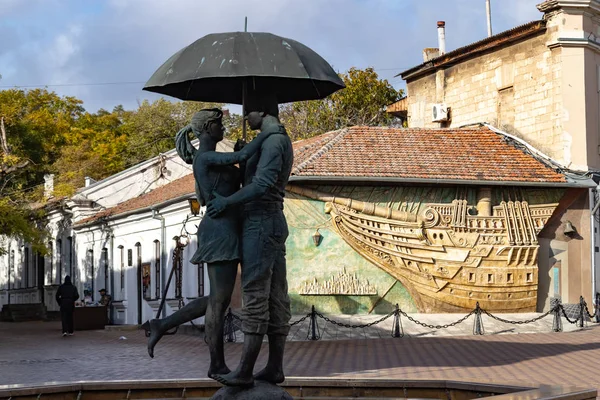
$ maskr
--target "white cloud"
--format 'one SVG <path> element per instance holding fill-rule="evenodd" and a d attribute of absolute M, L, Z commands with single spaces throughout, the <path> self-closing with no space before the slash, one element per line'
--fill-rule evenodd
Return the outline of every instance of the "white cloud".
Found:
<path fill-rule="evenodd" d="M 267 31 L 300 41 L 319 53 L 338 70 L 344 71 L 352 66 L 380 68 L 379 74 L 399 87 L 404 84 L 394 75 L 421 62 L 422 48 L 437 46 L 436 20 L 446 20 L 448 51 L 486 37 L 485 0 L 276 0 L 221 0 L 217 2 L 192 0 L 165 1 L 161 0 L 112 0 L 103 4 L 102 9 L 82 16 L 71 11 L 68 5 L 80 0 L 62 0 L 64 21 L 55 21 L 54 28 L 28 20 L 28 10 L 13 8 L 17 0 L 0 0 L 0 4 L 14 4 L 11 13 L 21 15 L 24 28 L 37 32 L 37 36 L 14 34 L 13 52 L 0 50 L 0 71 L 4 76 L 2 84 L 76 83 L 87 82 L 144 82 L 173 53 L 207 33 L 242 30 L 247 15 L 249 31 Z M 138 99 L 157 97 L 141 90 L 142 84 L 50 88 L 62 94 L 81 96 L 87 109 L 110 108 L 118 104 L 134 108 Z M 535 7 L 537 0 L 492 0 L 495 33 L 542 16 Z M 15 64 L 19 68 L 6 68 L 12 73 L 8 74 L 2 69 Z"/>

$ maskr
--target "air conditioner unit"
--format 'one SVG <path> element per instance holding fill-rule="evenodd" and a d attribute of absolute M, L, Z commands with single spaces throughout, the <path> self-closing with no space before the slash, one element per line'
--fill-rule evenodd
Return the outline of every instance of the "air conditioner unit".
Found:
<path fill-rule="evenodd" d="M 442 103 L 438 104 L 434 104 L 432 108 L 432 122 L 441 122 L 448 121 L 448 109 L 446 105 Z"/>

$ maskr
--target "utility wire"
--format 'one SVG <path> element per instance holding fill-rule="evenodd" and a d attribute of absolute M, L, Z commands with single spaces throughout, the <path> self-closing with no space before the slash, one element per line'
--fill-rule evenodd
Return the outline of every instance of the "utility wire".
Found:
<path fill-rule="evenodd" d="M 99 86 L 120 85 L 124 85 L 145 84 L 147 81 L 118 81 L 114 82 L 93 82 L 81 83 L 45 84 L 40 84 L 36 85 L 32 84 L 17 85 L 0 85 L 0 89 L 15 88 L 32 88 L 55 87 L 67 87 L 90 86 Z M 374 68 L 375 71 L 390 71 L 407 69 L 412 67 L 397 67 L 393 68 Z"/>

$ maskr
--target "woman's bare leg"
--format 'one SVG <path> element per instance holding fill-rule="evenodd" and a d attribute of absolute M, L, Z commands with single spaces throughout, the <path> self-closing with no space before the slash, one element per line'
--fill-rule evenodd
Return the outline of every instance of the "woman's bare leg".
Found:
<path fill-rule="evenodd" d="M 209 296 L 203 296 L 205 297 L 198 298 L 190 302 L 174 313 L 162 319 L 153 319 L 149 321 L 150 327 L 150 336 L 148 340 L 148 352 L 150 357 L 154 358 L 154 348 L 158 342 L 167 331 L 180 325 L 205 315 L 206 313 L 209 302 Z"/>
<path fill-rule="evenodd" d="M 209 347 L 211 362 L 208 372 L 208 376 L 212 378 L 217 374 L 225 374 L 231 372 L 225 363 L 223 338 L 224 332 L 224 317 L 231 300 L 231 296 L 235 285 L 238 267 L 238 261 L 221 262 L 208 264 L 208 274 L 211 287 L 205 321 L 206 329 L 206 336 Z"/>

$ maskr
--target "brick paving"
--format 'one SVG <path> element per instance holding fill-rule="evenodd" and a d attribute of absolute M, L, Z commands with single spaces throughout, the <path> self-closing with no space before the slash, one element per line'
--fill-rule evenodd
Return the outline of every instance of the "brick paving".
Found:
<path fill-rule="evenodd" d="M 314 376 L 338 378 L 442 379 L 503 383 L 527 383 L 573 385 L 600 388 L 599 370 L 600 350 L 600 326 L 593 324 L 583 330 L 571 332 L 473 336 L 408 336 L 401 338 L 382 337 L 374 339 L 359 339 L 324 341 L 290 341 L 286 353 L 286 371 L 288 376 L 307 377 Z M 29 322 L 25 323 L 0 323 L 0 385 L 21 384 L 33 385 L 50 382 L 162 379 L 192 379 L 205 377 L 208 366 L 208 351 L 202 337 L 179 334 L 165 337 L 156 348 L 156 359 L 150 359 L 146 352 L 146 339 L 142 331 L 120 331 L 112 330 L 76 332 L 75 336 L 62 338 L 58 322 Z M 227 362 L 233 367 L 240 358 L 241 343 L 226 343 Z M 259 358 L 257 366 L 262 366 L 266 361 L 266 348 Z"/>

